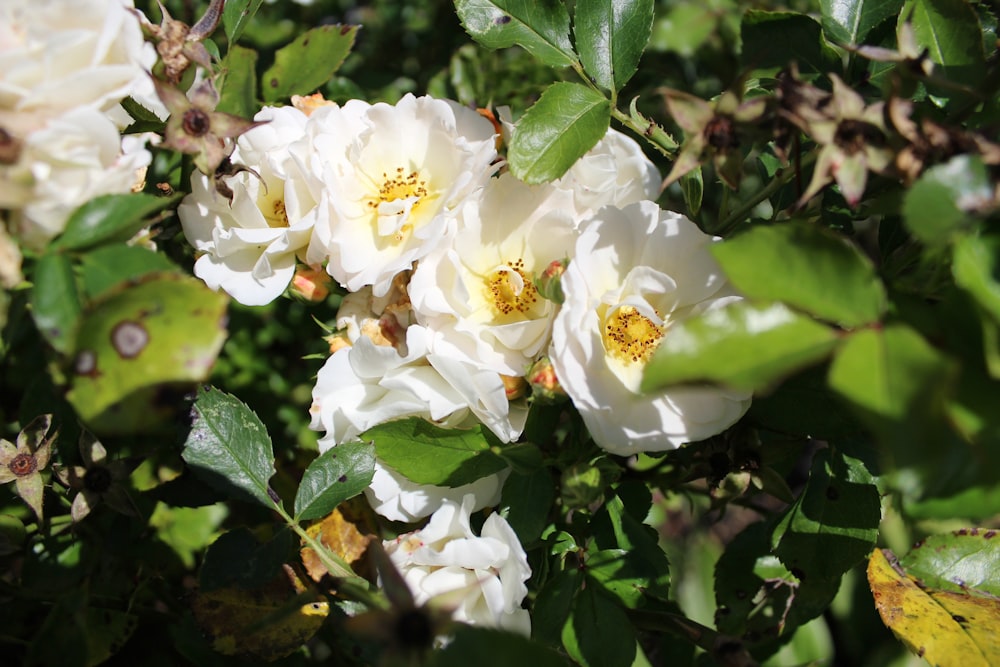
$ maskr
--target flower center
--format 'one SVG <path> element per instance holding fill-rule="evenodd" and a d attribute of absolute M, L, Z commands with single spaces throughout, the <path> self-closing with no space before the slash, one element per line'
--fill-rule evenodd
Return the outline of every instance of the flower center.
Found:
<path fill-rule="evenodd" d="M 539 295 L 531 279 L 526 273 L 523 260 L 519 258 L 514 262 L 509 262 L 498 267 L 484 279 L 487 302 L 492 305 L 495 315 L 500 318 L 512 316 L 508 319 L 523 319 L 531 316 L 539 303 Z"/>
<path fill-rule="evenodd" d="M 664 335 L 663 329 L 631 305 L 622 305 L 605 321 L 603 340 L 606 352 L 620 361 L 636 363 L 646 363 Z"/>
<path fill-rule="evenodd" d="M 86 471 L 83 479 L 84 487 L 92 492 L 100 494 L 109 490 L 112 484 L 112 476 L 110 471 L 107 467 L 98 465 L 90 468 Z"/>
<path fill-rule="evenodd" d="M 370 198 L 366 205 L 378 215 L 377 229 L 380 236 L 389 237 L 394 242 L 402 242 L 414 227 L 409 217 L 429 195 L 428 184 L 416 170 L 408 172 L 402 167 L 397 167 L 394 173 L 382 172 L 382 184 L 379 188 L 377 196 Z"/>
<path fill-rule="evenodd" d="M 184 112 L 182 123 L 183 130 L 188 135 L 194 137 L 200 137 L 208 134 L 211 125 L 209 115 L 205 112 L 196 108 L 191 108 Z"/>
<path fill-rule="evenodd" d="M 283 199 L 276 199 L 272 202 L 270 214 L 265 213 L 265 219 L 269 227 L 276 228 L 288 227 L 289 225 L 285 204 Z"/>
<path fill-rule="evenodd" d="M 8 467 L 13 474 L 18 477 L 24 477 L 33 474 L 37 469 L 37 462 L 35 456 L 30 454 L 21 453 L 17 455 L 9 462 Z"/>

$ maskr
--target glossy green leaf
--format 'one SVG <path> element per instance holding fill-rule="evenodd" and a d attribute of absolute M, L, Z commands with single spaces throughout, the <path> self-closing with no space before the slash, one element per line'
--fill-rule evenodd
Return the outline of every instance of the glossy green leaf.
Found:
<path fill-rule="evenodd" d="M 602 0 L 576 3 L 574 29 L 577 47 L 583 67 L 597 85 L 607 90 L 618 92 L 637 70 L 640 57 L 650 38 L 654 11 L 654 0 Z"/>
<path fill-rule="evenodd" d="M 901 441 L 920 432 L 922 421 L 933 415 L 932 408 L 952 375 L 953 365 L 911 328 L 900 325 L 890 325 L 881 330 L 870 329 L 854 333 L 845 341 L 830 367 L 828 379 L 830 387 L 857 409 L 861 418 L 880 435 Z"/>
<path fill-rule="evenodd" d="M 456 626 L 450 640 L 444 650 L 432 652 L 426 664 L 430 667 L 467 667 L 471 665 L 518 665 L 536 667 L 569 667 L 565 658 L 551 648 L 521 635 L 490 628 L 461 625 Z"/>
<path fill-rule="evenodd" d="M 595 534 L 592 549 L 608 554 L 619 551 L 627 555 L 616 564 L 603 562 L 600 574 L 594 575 L 626 606 L 633 607 L 639 605 L 642 595 L 666 600 L 669 594 L 670 576 L 669 563 L 665 553 L 660 546 L 655 531 L 641 520 L 648 512 L 648 506 L 644 502 L 638 519 L 635 512 L 625 505 L 629 493 L 627 485 L 622 485 L 595 516 L 592 524 Z M 646 582 L 641 588 L 634 588 L 635 578 L 641 576 Z M 615 578 L 624 578 L 628 580 L 612 583 Z M 605 556 L 597 562 L 608 560 Z"/>
<path fill-rule="evenodd" d="M 496 439 L 481 424 L 469 430 L 443 429 L 418 418 L 411 418 L 381 424 L 365 432 L 360 438 L 366 441 L 374 441 L 378 458 L 413 482 L 451 487 L 460 486 L 500 471 L 507 467 L 505 461 L 490 450 Z"/>
<path fill-rule="evenodd" d="M 964 592 L 970 589 L 1000 597 L 1000 531 L 987 529 L 972 528 L 931 536 L 923 540 L 899 561 L 908 574 L 921 580 L 923 584 L 938 589 Z"/>
<path fill-rule="evenodd" d="M 820 24 L 807 15 L 793 12 L 774 12 L 751 9 L 744 14 L 741 29 L 742 52 L 740 61 L 743 66 L 759 73 L 775 72 L 786 67 L 792 62 L 797 62 L 802 73 L 823 73 L 839 70 L 839 58 L 835 51 L 824 41 Z"/>
<path fill-rule="evenodd" d="M 821 0 L 822 26 L 827 36 L 845 45 L 863 44 L 867 35 L 883 21 L 898 14 L 903 4 L 903 0 Z"/>
<path fill-rule="evenodd" d="M 610 124 L 610 103 L 603 95 L 582 84 L 559 82 L 549 87 L 540 98 L 518 121 L 507 153 L 511 171 L 518 179 L 530 184 L 544 183 L 560 177 L 604 136 Z"/>
<path fill-rule="evenodd" d="M 229 0 L 224 7 L 222 19 L 226 36 L 231 48 L 240 38 L 251 20 L 260 8 L 263 0 Z"/>
<path fill-rule="evenodd" d="M 82 250 L 113 241 L 126 241 L 150 222 L 149 217 L 175 203 L 182 196 L 163 197 L 142 193 L 104 195 L 91 200 L 75 211 L 67 221 L 65 231 L 51 244 L 51 248 L 59 250 Z"/>
<path fill-rule="evenodd" d="M 790 222 L 767 226 L 757 226 L 712 247 L 712 252 L 738 291 L 753 299 L 781 301 L 821 319 L 849 328 L 876 322 L 885 310 L 886 298 L 884 286 L 878 279 L 871 261 L 855 246 L 836 233 L 815 225 L 799 222 Z"/>
<path fill-rule="evenodd" d="M 707 311 L 671 326 L 662 340 L 645 370 L 642 385 L 642 391 L 654 391 L 671 385 L 685 383 L 712 382 L 739 389 L 760 390 L 773 384 L 788 374 L 817 362 L 829 354 L 839 341 L 839 334 L 832 328 L 791 310 L 779 303 L 764 304 L 739 301 L 717 309 Z"/>
<path fill-rule="evenodd" d="M 235 397 L 210 386 L 199 388 L 193 408 L 194 419 L 182 453 L 184 461 L 210 485 L 236 497 L 257 502 L 267 507 L 273 507 L 278 501 L 268 482 L 274 473 L 274 456 L 270 438 L 265 427 L 255 413 Z"/>
<path fill-rule="evenodd" d="M 67 353 L 72 349 L 77 323 L 82 310 L 71 263 L 68 257 L 54 253 L 43 255 L 36 263 L 33 274 L 32 315 L 36 326 L 43 338 L 59 352 Z"/>
<path fill-rule="evenodd" d="M 307 467 L 299 484 L 294 506 L 294 515 L 297 520 L 307 520 L 319 518 L 327 515 L 342 502 L 360 493 L 370 485 L 374 473 L 375 459 L 375 449 L 370 443 L 357 442 L 343 444 L 332 448 L 321 454 Z"/>
<path fill-rule="evenodd" d="M 584 667 L 631 667 L 636 653 L 635 633 L 624 611 L 598 588 L 585 586 L 576 597 L 570 621 L 564 626 L 562 636 L 563 644 L 570 656 Z"/>
<path fill-rule="evenodd" d="M 969 217 L 967 212 L 986 207 L 992 200 L 992 186 L 984 164 L 977 156 L 959 155 L 945 163 L 933 166 L 926 170 L 905 194 L 903 204 L 903 216 L 908 227 L 918 239 L 927 243 L 940 243 L 948 241 L 953 234 L 967 224 Z"/>
<path fill-rule="evenodd" d="M 224 75 L 221 86 L 219 103 L 215 111 L 233 114 L 242 118 L 252 118 L 260 106 L 256 103 L 257 95 L 257 83 L 256 72 L 258 56 L 256 51 L 239 46 L 231 46 L 223 63 Z"/>
<path fill-rule="evenodd" d="M 929 58 L 936 64 L 935 73 L 950 82 L 972 86 L 978 85 L 986 74 L 985 57 L 981 27 L 977 14 L 966 0 L 907 0 L 900 15 L 900 21 L 907 20 L 911 22 L 918 48 L 927 49 Z M 931 86 L 931 91 L 946 96 L 954 95 L 954 90 Z"/>
<path fill-rule="evenodd" d="M 544 64 L 554 67 L 570 67 L 577 59 L 570 41 L 570 19 L 564 3 L 552 0 L 541 1 L 533 0 L 456 0 L 455 5 L 458 16 L 464 28 L 477 42 L 490 49 L 506 48 L 516 44 L 523 47 Z"/>
<path fill-rule="evenodd" d="M 532 621 L 532 636 L 548 644 L 559 644 L 564 628 L 570 618 L 576 596 L 584 584 L 583 572 L 575 568 L 554 573 L 544 584 L 538 593 L 533 606 Z"/>
<path fill-rule="evenodd" d="M 110 245 L 95 249 L 82 255 L 80 262 L 82 288 L 87 298 L 93 300 L 104 292 L 128 280 L 132 280 L 149 273 L 174 270 L 178 269 L 165 255 L 140 246 Z"/>
<path fill-rule="evenodd" d="M 872 476 L 861 461 L 824 448 L 814 458 L 806 487 L 775 528 L 772 539 L 775 545 L 774 552 L 795 576 L 803 580 L 836 578 L 864 559 L 875 545 L 881 518 L 880 497 Z"/>
<path fill-rule="evenodd" d="M 225 323 L 228 297 L 207 288 L 201 281 L 175 273 L 152 273 L 106 293 L 83 314 L 77 334 L 68 400 L 91 429 L 99 433 L 130 433 L 154 430 L 176 414 L 184 392 L 207 379 L 226 336 Z"/>
<path fill-rule="evenodd" d="M 555 486 L 551 475 L 547 469 L 540 469 L 527 474 L 513 472 L 504 483 L 499 509 L 504 515 L 523 545 L 527 547 L 537 541 L 549 520 L 549 513 L 555 494 Z"/>
<path fill-rule="evenodd" d="M 970 294 L 978 304 L 990 314 L 995 321 L 1000 321 L 1000 283 L 996 278 L 1000 264 L 1000 237 L 993 235 L 966 236 L 956 243 L 953 252 L 952 270 L 956 283 Z"/>
<path fill-rule="evenodd" d="M 269 103 L 288 98 L 295 94 L 303 95 L 313 93 L 331 79 L 353 47 L 358 30 L 358 26 L 334 25 L 324 25 L 310 30 L 300 35 L 291 43 L 276 51 L 274 64 L 263 73 L 261 87 L 263 99 Z"/>

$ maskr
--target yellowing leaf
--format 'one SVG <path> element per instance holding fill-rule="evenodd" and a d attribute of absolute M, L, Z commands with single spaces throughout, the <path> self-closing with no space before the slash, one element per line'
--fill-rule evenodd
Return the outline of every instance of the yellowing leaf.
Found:
<path fill-rule="evenodd" d="M 320 628 L 329 612 L 328 602 L 324 601 L 303 602 L 309 599 L 309 594 L 296 595 L 288 579 L 278 577 L 265 586 L 254 589 L 245 589 L 234 586 L 198 593 L 192 604 L 194 615 L 203 631 L 212 638 L 212 645 L 215 650 L 226 655 L 254 656 L 269 661 L 288 655 L 311 638 Z"/>
<path fill-rule="evenodd" d="M 940 667 L 989 667 L 1000 663 L 1000 641 L 996 638 L 1000 629 L 1000 600 L 992 596 L 922 588 L 918 581 L 901 570 L 890 552 L 876 549 L 870 557 L 867 572 L 876 607 L 883 621 L 910 650 L 926 659 L 930 664 Z"/>
<path fill-rule="evenodd" d="M 343 503 L 321 521 L 310 526 L 306 531 L 311 537 L 316 538 L 331 551 L 341 557 L 361 576 L 374 580 L 374 572 L 370 562 L 365 556 L 368 545 L 378 532 L 374 517 L 366 501 L 354 499 Z M 328 572 L 313 549 L 307 546 L 301 550 L 302 561 L 309 576 L 318 581 Z"/>

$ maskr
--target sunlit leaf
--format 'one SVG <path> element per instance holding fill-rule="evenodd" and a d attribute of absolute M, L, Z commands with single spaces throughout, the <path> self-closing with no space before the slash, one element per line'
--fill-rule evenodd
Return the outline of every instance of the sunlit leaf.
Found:
<path fill-rule="evenodd" d="M 379 529 L 375 514 L 365 499 L 361 498 L 341 504 L 321 521 L 313 524 L 306 530 L 310 537 L 317 539 L 329 550 L 362 576 L 374 577 L 374 572 L 368 563 L 366 555 L 369 543 L 373 540 L 379 539 Z M 329 573 L 316 552 L 310 547 L 304 545 L 300 552 L 303 564 L 310 577 L 317 581 Z"/>
<path fill-rule="evenodd" d="M 516 44 L 523 47 L 544 64 L 555 67 L 571 66 L 577 60 L 570 40 L 570 20 L 564 4 L 560 2 L 539 2 L 535 0 L 456 0 L 455 5 L 458 16 L 466 30 L 477 42 L 490 49 L 506 48 Z"/>
<path fill-rule="evenodd" d="M 924 586 L 956 592 L 966 592 L 972 590 L 1000 597 L 1000 570 L 997 566 L 1000 561 L 1000 531 L 972 528 L 937 535 L 933 535 L 923 540 L 899 561 L 910 576 L 918 578 Z"/>
<path fill-rule="evenodd" d="M 229 0 L 224 7 L 222 19 L 227 40 L 232 47 L 240 38 L 251 20 L 260 8 L 263 0 Z"/>
<path fill-rule="evenodd" d="M 98 248 L 84 254 L 80 259 L 80 274 L 83 291 L 87 298 L 93 300 L 108 290 L 119 285 L 127 280 L 131 280 L 150 273 L 175 270 L 178 268 L 164 255 L 140 246 L 119 245 L 115 244 Z"/>
<path fill-rule="evenodd" d="M 125 241 L 149 223 L 149 216 L 166 208 L 179 200 L 180 196 L 163 197 L 142 193 L 104 195 L 91 200 L 75 211 L 68 220 L 64 232 L 50 244 L 52 249 L 67 250 L 81 250 L 112 241 Z"/>
<path fill-rule="evenodd" d="M 303 95 L 313 93 L 331 79 L 353 47 L 358 30 L 358 26 L 334 25 L 324 25 L 312 29 L 298 36 L 292 43 L 282 47 L 275 53 L 275 63 L 262 74 L 261 90 L 265 102 L 273 102 L 287 98 L 295 94 Z"/>
<path fill-rule="evenodd" d="M 642 0 L 582 2 L 576 4 L 574 32 L 581 61 L 586 71 L 599 86 L 610 91 L 619 91 L 636 71 L 640 57 L 650 37 L 654 12 L 654 0 Z"/>
<path fill-rule="evenodd" d="M 825 33 L 833 39 L 844 44 L 862 44 L 869 32 L 883 21 L 898 14 L 903 4 L 903 0 L 821 0 L 822 24 Z"/>
<path fill-rule="evenodd" d="M 507 154 L 511 172 L 519 179 L 530 184 L 544 183 L 560 177 L 585 153 L 605 135 L 610 122 L 610 103 L 603 95 L 581 84 L 561 82 L 548 87 L 540 99 L 519 119 Z"/>
<path fill-rule="evenodd" d="M 918 48 L 927 49 L 929 58 L 936 64 L 935 73 L 951 82 L 974 86 L 981 82 L 986 72 L 981 26 L 978 17 L 969 3 L 962 0 L 908 0 L 904 5 L 899 21 L 911 21 Z M 947 97 L 954 94 L 954 90 L 931 86 L 933 91 Z"/>
<path fill-rule="evenodd" d="M 223 64 L 224 72 L 220 91 L 220 100 L 215 111 L 229 113 L 244 118 L 252 118 L 257 110 L 257 81 L 256 77 L 257 55 L 256 51 L 239 46 L 232 46 L 229 50 Z"/>
<path fill-rule="evenodd" d="M 77 290 L 71 261 L 64 255 L 52 253 L 41 256 L 36 264 L 32 278 L 34 283 L 32 316 L 41 336 L 59 352 L 68 353 L 72 348 L 78 320 L 81 312 L 81 305 Z"/>
<path fill-rule="evenodd" d="M 969 211 L 985 207 L 992 201 L 993 189 L 984 164 L 977 156 L 959 155 L 945 163 L 933 166 L 926 170 L 905 194 L 903 204 L 903 215 L 908 227 L 919 240 L 929 243 L 940 243 L 946 241 L 970 221 Z"/>
<path fill-rule="evenodd" d="M 328 514 L 342 502 L 360 493 L 370 485 L 374 473 L 375 459 L 375 449 L 370 442 L 347 443 L 334 447 L 319 455 L 306 469 L 299 484 L 294 506 L 294 515 L 297 520 L 306 520 L 318 518 Z"/>

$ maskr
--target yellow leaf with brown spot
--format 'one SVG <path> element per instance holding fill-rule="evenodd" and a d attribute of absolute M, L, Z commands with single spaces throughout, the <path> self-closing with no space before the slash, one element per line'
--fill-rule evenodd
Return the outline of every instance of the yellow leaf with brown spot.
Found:
<path fill-rule="evenodd" d="M 316 538 L 331 551 L 341 557 L 361 576 L 374 581 L 373 569 L 365 555 L 369 543 L 377 537 L 377 525 L 371 510 L 364 498 L 356 498 L 343 503 L 321 521 L 310 526 L 306 531 L 311 537 Z M 307 572 L 315 581 L 319 581 L 327 572 L 316 553 L 309 547 L 303 547 L 301 554 L 302 560 Z"/>
<path fill-rule="evenodd" d="M 876 549 L 870 557 L 867 572 L 876 607 L 883 621 L 910 650 L 937 667 L 987 667 L 1000 664 L 1000 601 L 991 595 L 926 588 L 902 569 L 891 552 Z"/>
<path fill-rule="evenodd" d="M 265 586 L 254 589 L 246 589 L 234 586 L 197 593 L 192 604 L 193 613 L 199 625 L 211 640 L 214 649 L 226 655 L 247 655 L 271 661 L 290 654 L 307 641 L 319 630 L 329 612 L 328 602 L 317 601 L 312 593 L 296 594 L 287 578 L 277 577 Z"/>

